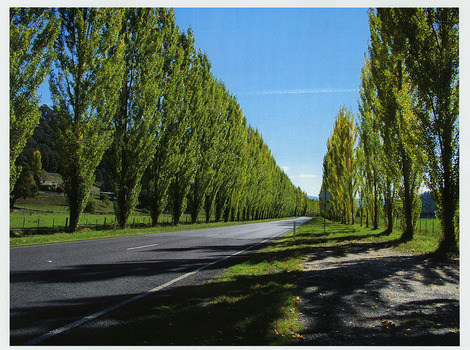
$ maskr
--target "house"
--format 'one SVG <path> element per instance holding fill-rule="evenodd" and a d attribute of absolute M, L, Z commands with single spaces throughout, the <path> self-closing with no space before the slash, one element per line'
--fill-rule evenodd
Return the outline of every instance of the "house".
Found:
<path fill-rule="evenodd" d="M 99 196 L 101 194 L 101 190 L 99 186 L 93 185 L 91 190 L 90 194 L 93 195 Z"/>

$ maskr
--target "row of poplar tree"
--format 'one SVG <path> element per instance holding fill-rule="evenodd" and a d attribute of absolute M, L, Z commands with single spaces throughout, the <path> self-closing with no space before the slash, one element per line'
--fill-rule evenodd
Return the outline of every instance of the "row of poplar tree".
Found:
<path fill-rule="evenodd" d="M 458 251 L 456 235 L 459 231 L 459 9 L 444 8 L 384 9 L 369 10 L 370 39 L 368 53 L 362 69 L 358 125 L 355 124 L 352 112 L 342 108 L 337 115 L 332 135 L 329 139 L 323 165 L 323 187 L 332 193 L 327 215 L 345 223 L 353 223 L 358 209 L 365 212 L 366 224 L 370 223 L 376 230 L 380 216 L 384 216 L 388 232 L 392 232 L 395 214 L 400 215 L 403 229 L 402 240 L 407 242 L 413 238 L 416 223 L 421 210 L 420 191 L 423 185 L 430 189 L 438 208 L 437 213 L 444 233 L 437 254 Z"/>
<path fill-rule="evenodd" d="M 181 32 L 175 23 L 173 10 L 161 8 L 76 8 L 42 9 L 11 8 L 10 13 L 10 193 L 19 174 L 15 161 L 38 122 L 40 115 L 36 91 L 48 75 L 55 117 L 54 127 L 57 138 L 57 151 L 60 157 L 60 173 L 63 179 L 70 212 L 70 231 L 75 231 L 89 195 L 96 168 L 104 156 L 111 176 L 113 189 L 116 194 L 115 213 L 120 227 L 124 227 L 137 202 L 143 182 L 149 201 L 149 209 L 154 226 L 164 209 L 169 207 L 176 225 L 185 210 L 190 211 L 193 223 L 203 207 L 207 222 L 214 213 L 216 220 L 257 219 L 310 214 L 314 205 L 301 190 L 293 185 L 287 176 L 278 166 L 258 131 L 249 126 L 235 97 L 210 73 L 211 65 L 207 55 L 195 49 L 193 32 Z"/>

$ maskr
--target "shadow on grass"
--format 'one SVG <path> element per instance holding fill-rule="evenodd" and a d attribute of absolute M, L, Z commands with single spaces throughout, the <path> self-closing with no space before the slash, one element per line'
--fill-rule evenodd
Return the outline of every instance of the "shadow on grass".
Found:
<path fill-rule="evenodd" d="M 233 345 L 249 345 L 284 344 L 284 338 L 275 334 L 273 320 L 284 317 L 286 312 L 286 299 L 290 298 L 295 287 L 293 283 L 299 275 L 296 271 L 252 276 L 240 276 L 216 279 L 209 283 L 198 285 L 184 285 L 164 290 L 104 316 L 98 324 L 91 323 L 76 332 L 69 332 L 55 336 L 41 343 L 41 345 Z M 52 323 L 56 320 L 62 320 L 64 311 L 68 308 L 73 308 L 75 313 L 84 314 L 91 313 L 98 303 L 103 307 L 118 302 L 124 298 L 129 298 L 134 295 L 120 295 L 115 297 L 85 298 L 73 300 L 55 300 L 52 306 L 32 308 L 27 309 L 29 317 L 33 316 L 29 323 L 37 322 L 37 318 L 47 312 L 47 323 Z M 22 309 L 12 310 L 11 319 L 13 326 L 17 323 L 27 324 L 28 320 L 22 319 Z M 20 344 L 28 339 L 19 336 L 10 339 L 11 345 Z"/>

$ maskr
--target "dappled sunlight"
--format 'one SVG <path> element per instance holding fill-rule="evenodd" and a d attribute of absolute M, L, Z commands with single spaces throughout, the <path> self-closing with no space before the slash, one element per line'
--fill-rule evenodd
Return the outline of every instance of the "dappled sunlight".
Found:
<path fill-rule="evenodd" d="M 308 328 L 303 334 L 309 345 L 447 345 L 458 344 L 459 330 L 459 276 L 457 267 L 444 264 L 438 264 L 421 256 L 389 249 L 397 244 L 395 239 L 372 242 L 362 242 L 360 237 L 370 238 L 370 234 L 366 233 L 361 236 L 358 231 L 347 236 L 334 233 L 319 240 L 325 246 L 312 248 L 304 264 L 304 271 L 298 282 L 301 299 L 300 309 L 307 316 L 303 319 Z M 383 239 L 384 235 L 379 233 L 375 235 L 378 239 Z"/>

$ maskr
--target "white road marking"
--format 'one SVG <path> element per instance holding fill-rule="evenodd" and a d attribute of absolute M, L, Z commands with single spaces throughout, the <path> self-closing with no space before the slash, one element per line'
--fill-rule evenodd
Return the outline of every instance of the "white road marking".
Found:
<path fill-rule="evenodd" d="M 126 250 L 131 250 L 145 248 L 159 245 L 157 244 L 149 244 L 151 245 L 146 245 L 142 246 L 134 247 L 127 248 Z"/>
<path fill-rule="evenodd" d="M 252 245 L 244 249 L 205 265 L 156 287 L 146 292 L 140 294 L 109 307 L 103 310 L 84 317 L 76 321 L 50 331 L 23 344 L 24 345 L 35 345 L 49 338 L 72 329 L 95 319 L 132 302 L 143 298 L 153 293 L 161 290 L 175 283 L 199 272 L 213 265 L 237 255 L 238 255 L 256 246 L 260 245 L 281 235 L 291 231 L 291 230 L 280 232 L 280 233 L 272 237 L 266 239 L 261 242 Z"/>
<path fill-rule="evenodd" d="M 216 234 L 211 234 L 206 237 L 209 237 L 217 236 L 220 234 L 218 233 L 214 233 Z"/>

